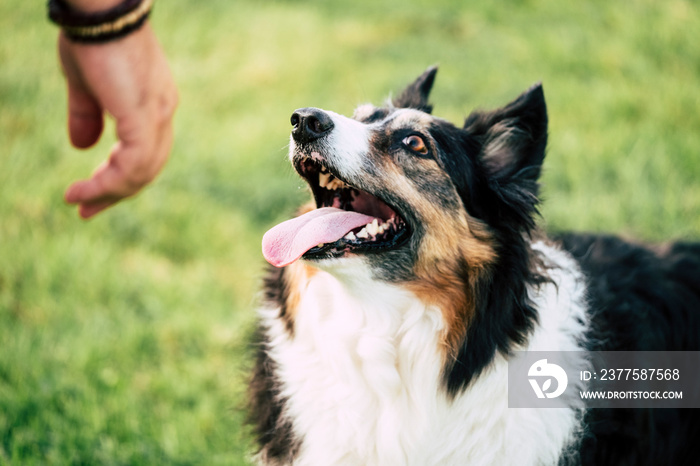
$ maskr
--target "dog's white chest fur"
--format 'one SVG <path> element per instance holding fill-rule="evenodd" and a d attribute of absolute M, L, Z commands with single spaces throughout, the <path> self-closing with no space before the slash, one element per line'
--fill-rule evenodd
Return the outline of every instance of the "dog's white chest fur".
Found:
<path fill-rule="evenodd" d="M 464 391 L 451 400 L 441 386 L 443 359 L 438 338 L 444 325 L 440 311 L 425 305 L 404 289 L 371 279 L 360 259 L 344 260 L 343 269 L 314 274 L 302 296 L 292 338 L 278 318 L 278 309 L 262 310 L 262 316 L 268 332 L 270 356 L 276 363 L 286 409 L 285 414 L 302 443 L 295 465 L 462 465 L 553 464 L 577 430 L 576 411 L 568 409 L 509 409 L 507 405 L 507 362 L 501 355 Z M 584 329 L 583 290 L 575 266 L 563 253 L 543 245 L 538 245 L 551 262 L 561 266 L 553 275 L 554 284 L 545 285 L 532 296 L 539 311 L 540 324 L 530 339 L 527 349 L 578 350 L 577 341 Z"/>

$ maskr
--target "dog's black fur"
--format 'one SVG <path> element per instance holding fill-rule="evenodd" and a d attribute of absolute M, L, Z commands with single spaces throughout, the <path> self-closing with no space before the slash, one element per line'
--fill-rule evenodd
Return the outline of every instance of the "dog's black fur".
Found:
<path fill-rule="evenodd" d="M 700 243 L 681 242 L 657 247 L 648 247 L 627 241 L 615 236 L 598 234 L 561 233 L 552 236 L 577 259 L 587 278 L 592 326 L 589 341 L 589 349 L 595 351 L 700 351 Z M 580 463 L 586 465 L 700 465 L 700 409 L 589 409 L 585 416 L 586 431 L 580 447 Z"/>

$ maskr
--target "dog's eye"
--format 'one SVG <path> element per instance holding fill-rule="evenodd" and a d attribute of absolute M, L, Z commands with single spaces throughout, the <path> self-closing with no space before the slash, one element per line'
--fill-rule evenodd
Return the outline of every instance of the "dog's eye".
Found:
<path fill-rule="evenodd" d="M 424 155 L 428 153 L 428 149 L 424 141 L 420 136 L 416 135 L 411 135 L 405 138 L 404 138 L 402 142 L 406 147 L 415 152 Z"/>

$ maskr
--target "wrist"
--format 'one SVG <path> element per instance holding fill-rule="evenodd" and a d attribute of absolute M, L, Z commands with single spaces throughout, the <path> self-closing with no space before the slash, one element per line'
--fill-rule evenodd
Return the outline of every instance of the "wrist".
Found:
<path fill-rule="evenodd" d="M 153 0 L 121 0 L 115 5 L 107 9 L 102 9 L 102 7 L 113 3 L 113 0 L 98 0 L 94 1 L 80 0 L 48 0 L 48 11 L 50 20 L 60 26 L 66 37 L 75 42 L 102 43 L 121 38 L 140 28 L 147 20 L 153 4 Z M 79 4 L 100 10 L 91 12 L 78 9 Z"/>

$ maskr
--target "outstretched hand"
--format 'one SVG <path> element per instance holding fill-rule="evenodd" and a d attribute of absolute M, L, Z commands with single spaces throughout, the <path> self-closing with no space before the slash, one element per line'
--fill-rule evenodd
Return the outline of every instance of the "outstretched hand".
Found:
<path fill-rule="evenodd" d="M 88 148 L 98 141 L 103 131 L 105 111 L 115 119 L 117 140 L 107 160 L 100 164 L 89 179 L 74 182 L 65 193 L 65 201 L 79 205 L 80 217 L 88 218 L 111 206 L 120 200 L 133 195 L 155 178 L 167 161 L 173 138 L 172 122 L 177 103 L 177 91 L 164 54 L 149 24 L 145 26 L 119 40 L 96 45 L 71 42 L 61 32 L 58 41 L 60 58 L 68 85 L 68 124 L 71 143 L 78 148 Z"/>

